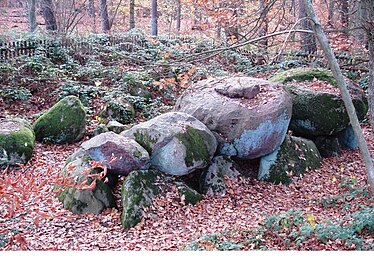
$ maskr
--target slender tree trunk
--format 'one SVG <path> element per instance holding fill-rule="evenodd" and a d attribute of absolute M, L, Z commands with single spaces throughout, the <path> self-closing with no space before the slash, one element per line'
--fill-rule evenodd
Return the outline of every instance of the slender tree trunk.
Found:
<path fill-rule="evenodd" d="M 37 26 L 36 19 L 36 0 L 28 0 L 28 12 L 29 30 L 30 32 L 34 32 L 35 31 Z"/>
<path fill-rule="evenodd" d="M 88 3 L 88 13 L 89 17 L 93 19 L 92 27 L 94 32 L 96 33 L 96 12 L 95 1 L 93 0 L 89 0 Z"/>
<path fill-rule="evenodd" d="M 354 106 L 345 81 L 336 58 L 328 42 L 328 40 L 324 32 L 323 32 L 321 24 L 315 12 L 310 0 L 304 0 L 305 8 L 309 16 L 313 22 L 313 29 L 320 44 L 324 52 L 334 76 L 337 81 L 350 121 L 356 137 L 358 141 L 359 147 L 366 166 L 368 180 L 370 187 L 371 193 L 374 194 L 374 171 L 373 162 L 360 126 Z"/>
<path fill-rule="evenodd" d="M 151 13 L 152 17 L 151 21 L 151 25 L 152 31 L 151 29 L 151 34 L 157 36 L 158 34 L 158 30 L 157 19 L 158 21 L 157 12 L 157 0 L 152 0 L 152 8 Z"/>
<path fill-rule="evenodd" d="M 268 21 L 267 17 L 268 9 L 265 0 L 259 0 L 259 4 L 260 16 L 259 18 L 260 24 L 258 35 L 260 37 L 267 35 L 268 31 Z M 260 49 L 256 56 L 257 56 L 257 65 L 261 65 L 265 64 L 265 56 L 267 53 L 268 42 L 268 38 L 265 38 L 259 41 L 259 49 Z"/>
<path fill-rule="evenodd" d="M 349 0 L 341 0 L 341 22 L 343 27 L 348 27 L 349 25 Z"/>
<path fill-rule="evenodd" d="M 135 28 L 135 0 L 130 0 L 129 7 L 129 24 L 130 30 Z"/>
<path fill-rule="evenodd" d="M 374 137 L 374 2 L 371 0 L 362 0 L 360 8 L 361 12 L 360 11 L 361 17 L 361 23 L 363 28 L 366 33 L 366 37 L 369 54 L 369 73 L 368 94 L 369 106 L 370 110 L 369 116 L 370 122 L 372 129 L 372 137 Z"/>
<path fill-rule="evenodd" d="M 305 33 L 301 33 L 301 50 L 309 54 L 312 54 L 317 52 L 317 48 L 315 36 L 313 34 Z M 300 25 L 301 25 L 301 29 L 306 30 L 310 30 L 312 29 L 312 25 L 310 20 L 305 17 L 307 17 L 306 8 L 304 3 L 303 0 L 299 0 L 299 19 L 301 20 Z"/>
<path fill-rule="evenodd" d="M 107 0 L 100 0 L 100 9 L 101 23 L 102 31 L 105 33 L 109 33 L 110 29 L 110 24 L 108 12 Z"/>
<path fill-rule="evenodd" d="M 334 16 L 334 11 L 336 0 L 331 0 L 329 1 L 328 12 L 328 22 L 327 22 L 329 26 L 333 27 L 334 23 L 333 24 Z"/>
<path fill-rule="evenodd" d="M 268 22 L 267 15 L 268 11 L 265 0 L 259 0 L 260 17 L 260 23 L 261 23 L 258 36 L 261 37 L 267 35 L 268 31 Z M 261 46 L 262 49 L 266 50 L 268 45 L 268 40 L 267 38 L 265 38 L 259 42 Z"/>
<path fill-rule="evenodd" d="M 53 7 L 52 0 L 41 0 L 41 4 L 43 17 L 45 21 L 46 30 L 50 32 L 56 31 L 57 29 L 57 24 Z"/>
<path fill-rule="evenodd" d="M 182 9 L 182 5 L 181 0 L 177 0 L 177 6 L 176 23 L 176 29 L 178 34 L 180 33 L 181 27 L 181 19 Z"/>

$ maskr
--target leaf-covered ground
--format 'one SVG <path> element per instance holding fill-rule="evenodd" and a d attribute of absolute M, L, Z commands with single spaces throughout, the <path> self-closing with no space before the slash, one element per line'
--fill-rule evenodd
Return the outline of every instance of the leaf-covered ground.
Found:
<path fill-rule="evenodd" d="M 27 61 L 11 64 L 3 70 L 0 80 L 4 93 L 0 98 L 0 119 L 13 114 L 33 120 L 31 116 L 51 107 L 57 98 L 56 90 L 71 92 L 90 101 L 90 116 L 87 135 L 83 141 L 69 145 L 36 144 L 33 157 L 27 165 L 19 167 L 0 167 L 0 250 L 172 250 L 250 250 L 254 249 L 279 250 L 338 250 L 373 249 L 374 203 L 368 194 L 368 185 L 365 172 L 365 167 L 358 150 L 344 151 L 340 156 L 324 159 L 321 169 L 310 172 L 300 179 L 295 178 L 290 186 L 259 182 L 256 178 L 258 163 L 251 161 L 240 165 L 243 176 L 235 180 L 227 180 L 228 190 L 225 196 L 206 196 L 194 206 L 184 204 L 173 187 L 158 196 L 143 221 L 134 228 L 127 230 L 123 229 L 120 222 L 121 206 L 119 199 L 119 188 L 124 178 L 120 179 L 115 190 L 118 208 L 107 210 L 99 215 L 75 215 L 64 209 L 55 196 L 53 185 L 61 179 L 59 173 L 67 158 L 75 151 L 97 124 L 95 114 L 102 104 L 100 88 L 125 93 L 121 85 L 130 81 L 137 85 L 137 74 L 127 73 L 105 66 L 91 58 L 96 63 L 84 65 L 68 64 L 73 68 L 66 71 L 42 57 L 22 58 Z M 152 76 L 148 82 L 153 98 L 161 98 L 168 107 L 188 83 L 211 75 L 208 70 L 201 75 L 198 67 L 187 65 L 177 77 L 163 76 L 152 63 Z M 172 53 L 168 48 L 159 53 L 159 46 L 153 50 L 148 46 L 138 56 L 133 52 L 125 55 L 144 58 L 156 56 L 163 60 Z M 217 71 L 226 60 L 228 69 L 226 73 L 235 72 L 237 63 L 218 57 L 215 65 L 212 60 L 205 61 Z M 374 143 L 369 124 L 362 125 L 370 151 L 374 153 Z M 145 109 L 157 110 L 155 103 Z M 145 120 L 143 113 L 137 120 Z M 159 111 L 146 113 L 152 116 Z M 248 61 L 242 59 L 243 65 L 247 65 Z M 124 63 L 120 56 L 117 63 Z M 355 214 L 359 214 L 360 219 L 354 218 Z M 163 89 L 169 86 L 176 88 Z M 179 55 L 184 56 L 185 50 Z"/>
<path fill-rule="evenodd" d="M 346 151 L 340 156 L 325 159 L 321 168 L 307 174 L 301 179 L 297 179 L 289 186 L 260 182 L 255 179 L 256 164 L 249 165 L 246 174 L 235 181 L 228 180 L 228 188 L 226 196 L 206 196 L 194 206 L 184 204 L 173 189 L 160 195 L 156 200 L 147 217 L 136 227 L 128 230 L 123 229 L 120 222 L 120 201 L 118 209 L 110 209 L 99 215 L 74 215 L 63 209 L 61 203 L 54 197 L 53 184 L 59 177 L 59 171 L 67 158 L 80 144 L 58 145 L 36 143 L 35 154 L 30 162 L 23 167 L 2 169 L 0 175 L 2 191 L 9 193 L 1 196 L 0 215 L 0 238 L 1 250 L 177 250 L 183 250 L 193 243 L 206 250 L 217 250 L 217 238 L 229 238 L 232 243 L 243 243 L 251 237 L 251 230 L 256 228 L 270 215 L 294 210 L 305 215 L 311 226 L 327 220 L 338 221 L 347 215 L 359 210 L 362 206 L 373 207 L 372 199 L 364 194 L 346 194 L 355 189 L 368 189 L 364 165 L 358 150 Z M 285 243 L 285 232 L 269 236 L 264 233 L 256 236 L 262 247 L 277 250 L 339 250 L 354 249 L 355 246 L 349 247 L 340 239 L 323 242 L 312 238 L 303 242 L 299 246 L 295 242 Z M 368 247 L 373 244 L 373 236 L 368 232 L 362 232 L 361 236 L 364 240 L 363 246 Z M 371 138 L 370 129 L 367 125 L 362 125 L 372 153 L 374 149 L 374 142 Z M 245 250 L 259 248 L 259 243 L 248 241 L 239 248 Z M 213 240 L 209 237 L 216 236 Z"/>

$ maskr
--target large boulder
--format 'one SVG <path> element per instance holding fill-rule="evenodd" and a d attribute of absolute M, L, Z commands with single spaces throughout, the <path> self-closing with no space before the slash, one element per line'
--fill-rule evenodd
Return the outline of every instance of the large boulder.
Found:
<path fill-rule="evenodd" d="M 100 214 L 105 209 L 115 207 L 115 202 L 114 197 L 109 186 L 102 181 L 104 180 L 94 176 L 94 174 L 101 172 L 103 170 L 92 167 L 88 160 L 83 157 L 79 157 L 74 160 L 66 164 L 61 172 L 64 177 L 63 183 L 55 185 L 55 189 L 59 191 L 57 195 L 59 200 L 63 203 L 64 208 L 69 210 L 73 213 L 78 214 L 87 213 Z"/>
<path fill-rule="evenodd" d="M 292 97 L 293 107 L 292 117 L 289 129 L 293 130 L 296 135 L 304 137 L 311 138 L 318 136 L 324 136 L 335 135 L 348 127 L 350 122 L 336 82 L 331 72 L 325 69 L 307 68 L 297 68 L 282 72 L 277 74 L 268 80 L 281 83 L 286 85 Z M 348 86 L 356 111 L 359 120 L 363 120 L 368 110 L 368 104 L 364 92 L 353 81 L 346 79 Z M 315 82 L 320 79 L 321 84 L 317 85 L 306 85 L 302 83 L 309 80 Z"/>
<path fill-rule="evenodd" d="M 84 136 L 86 124 L 86 114 L 82 104 L 76 96 L 67 96 L 57 103 L 40 117 L 36 121 L 33 126 L 37 141 L 45 142 L 47 141 L 59 144 L 70 143 L 78 141 Z"/>
<path fill-rule="evenodd" d="M 280 146 L 287 132 L 289 123 L 291 118 L 292 106 L 291 97 L 284 89 L 282 85 L 260 79 L 248 77 L 224 77 L 200 81 L 190 88 L 178 99 L 174 111 L 185 112 L 195 117 L 205 124 L 217 136 L 219 144 L 219 153 L 228 156 L 233 156 L 244 159 L 254 159 L 272 152 Z"/>
<path fill-rule="evenodd" d="M 35 136 L 31 126 L 24 121 L 18 120 L 5 119 L 5 120 L 0 121 L 0 165 L 9 165 L 24 164 L 29 161 L 33 154 L 35 140 Z"/>
<path fill-rule="evenodd" d="M 207 169 L 203 171 L 200 177 L 199 186 L 200 186 L 200 190 L 203 194 L 212 195 L 216 194 L 220 195 L 224 195 L 226 192 L 226 186 L 225 179 L 231 179 L 235 178 L 241 174 L 234 166 L 234 162 L 232 160 L 222 156 L 218 156 L 213 158 L 212 162 Z"/>
<path fill-rule="evenodd" d="M 155 182 L 163 175 L 160 172 L 151 170 L 144 170 L 142 171 L 134 171 L 129 174 L 122 185 L 121 190 L 121 198 L 123 209 L 122 208 L 121 222 L 124 228 L 128 228 L 133 227 L 140 222 L 144 215 L 146 207 L 150 206 L 154 198 L 158 193 L 159 189 Z"/>
<path fill-rule="evenodd" d="M 135 110 L 132 104 L 124 98 L 120 97 L 106 103 L 103 108 L 98 115 L 102 122 L 106 123 L 110 121 L 117 121 L 122 124 L 129 124 L 133 122 L 135 115 Z"/>
<path fill-rule="evenodd" d="M 203 168 L 207 166 L 215 153 L 217 146 L 216 138 L 205 125 L 195 118 L 185 113 L 174 112 L 170 112 L 161 115 L 146 122 L 141 123 L 132 127 L 132 128 L 121 133 L 121 135 L 133 139 L 146 149 L 150 155 L 152 167 L 170 175 L 181 176 L 188 174 L 197 169 Z"/>
<path fill-rule="evenodd" d="M 80 148 L 89 159 L 100 162 L 108 166 L 108 173 L 116 175 L 126 175 L 134 170 L 143 169 L 147 169 L 149 166 L 149 155 L 147 151 L 135 141 L 129 138 L 117 134 L 113 132 L 107 132 L 100 134 L 81 144 Z M 77 155 L 82 154 L 78 152 Z M 73 154 L 73 159 L 75 158 Z"/>
<path fill-rule="evenodd" d="M 321 163 L 321 157 L 319 152 L 313 141 L 306 139 L 287 135 L 284 141 L 280 147 L 270 154 L 262 157 L 260 161 L 260 165 L 258 175 L 258 179 L 261 181 L 266 181 L 276 183 L 288 184 L 291 183 L 293 177 L 299 177 L 306 172 L 320 167 Z"/>

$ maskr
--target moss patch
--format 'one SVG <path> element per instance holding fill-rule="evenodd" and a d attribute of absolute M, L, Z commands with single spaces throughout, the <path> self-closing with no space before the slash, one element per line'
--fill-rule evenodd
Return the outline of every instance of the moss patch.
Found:
<path fill-rule="evenodd" d="M 23 164 L 27 163 L 32 156 L 34 148 L 35 138 L 34 132 L 28 127 L 24 126 L 20 123 L 18 123 L 19 128 L 10 132 L 0 132 L 0 164 L 8 164 L 12 165 L 17 164 Z"/>
<path fill-rule="evenodd" d="M 207 164 L 210 159 L 210 157 L 207 146 L 204 141 L 210 141 L 206 139 L 205 140 L 204 134 L 195 129 L 191 127 L 187 127 L 187 129 L 185 133 L 180 133 L 176 135 L 176 136 L 181 143 L 185 146 L 186 150 L 186 157 L 185 162 L 187 167 L 193 166 L 195 162 L 202 161 Z"/>
<path fill-rule="evenodd" d="M 130 228 L 134 226 L 140 222 L 143 216 L 145 208 L 151 205 L 153 199 L 158 193 L 158 188 L 155 184 L 156 180 L 162 174 L 158 172 L 150 170 L 146 170 L 144 171 L 134 171 L 129 174 L 126 178 L 122 186 L 121 191 L 121 198 L 123 207 L 121 219 L 121 222 L 124 228 Z"/>
<path fill-rule="evenodd" d="M 315 145 L 311 140 L 290 136 L 287 135 L 280 148 L 276 151 L 266 156 L 261 158 L 259 174 L 259 180 L 271 182 L 277 184 L 281 183 L 283 184 L 287 184 L 291 183 L 292 177 L 299 177 L 306 172 L 321 167 L 321 157 L 319 152 Z"/>
<path fill-rule="evenodd" d="M 153 146 L 158 140 L 157 138 L 153 138 L 146 133 L 142 133 L 141 131 L 137 131 L 132 135 L 134 135 L 135 141 L 139 144 L 151 155 L 153 151 Z"/>
<path fill-rule="evenodd" d="M 48 141 L 61 144 L 79 141 L 84 136 L 85 128 L 86 114 L 82 104 L 76 96 L 68 96 L 57 103 L 39 118 L 34 125 L 34 131 L 36 135 L 36 140 L 43 142 Z"/>
<path fill-rule="evenodd" d="M 315 79 L 319 79 L 320 80 L 325 81 L 335 86 L 337 86 L 337 82 L 334 77 L 331 71 L 321 68 L 294 68 L 296 69 L 291 69 L 277 74 L 269 79 L 271 81 L 280 83 L 284 84 L 293 81 L 307 81 Z"/>

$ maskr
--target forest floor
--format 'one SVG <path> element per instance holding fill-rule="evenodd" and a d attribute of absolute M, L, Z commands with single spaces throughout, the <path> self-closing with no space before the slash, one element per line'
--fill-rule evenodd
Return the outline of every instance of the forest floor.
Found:
<path fill-rule="evenodd" d="M 170 251 L 185 250 L 192 242 L 206 250 L 218 250 L 214 236 L 222 241 L 227 240 L 243 243 L 258 226 L 263 224 L 266 217 L 280 213 L 298 212 L 314 227 L 327 221 L 339 221 L 344 217 L 357 211 L 363 206 L 372 208 L 374 203 L 371 198 L 364 194 L 350 194 L 355 190 L 369 190 L 365 168 L 359 150 L 344 151 L 341 155 L 324 159 L 321 168 L 307 173 L 301 178 L 296 178 L 289 186 L 260 182 L 256 178 L 256 163 L 251 163 L 243 176 L 227 181 L 228 188 L 225 196 L 206 196 L 194 206 L 184 204 L 175 190 L 159 195 L 151 208 L 150 216 L 146 216 L 135 228 L 123 229 L 120 222 L 121 208 L 119 186 L 115 190 L 118 209 L 109 209 L 98 215 L 89 214 L 75 215 L 64 209 L 53 193 L 53 185 L 59 178 L 59 172 L 67 159 L 87 137 L 80 142 L 68 145 L 60 145 L 36 143 L 33 157 L 26 165 L 18 167 L 0 168 L 0 179 L 10 194 L 2 196 L 0 207 L 0 250 L 90 250 L 147 250 Z M 257 241 L 249 241 L 241 246 L 241 250 L 259 249 L 276 250 L 355 250 L 355 245 L 348 247 L 346 242 L 341 239 L 322 241 L 312 237 L 298 244 L 288 237 L 290 228 L 286 228 L 278 234 L 258 233 L 255 237 Z M 30 115 L 40 110 L 40 100 L 44 93 L 40 93 L 26 104 L 14 103 L 1 103 L 0 110 L 12 114 Z M 363 124 L 362 126 L 370 151 L 374 154 L 374 142 L 369 124 Z M 362 232 L 363 246 L 373 246 L 373 236 L 368 232 Z M 44 107 L 48 108 L 54 101 L 45 101 Z"/>

